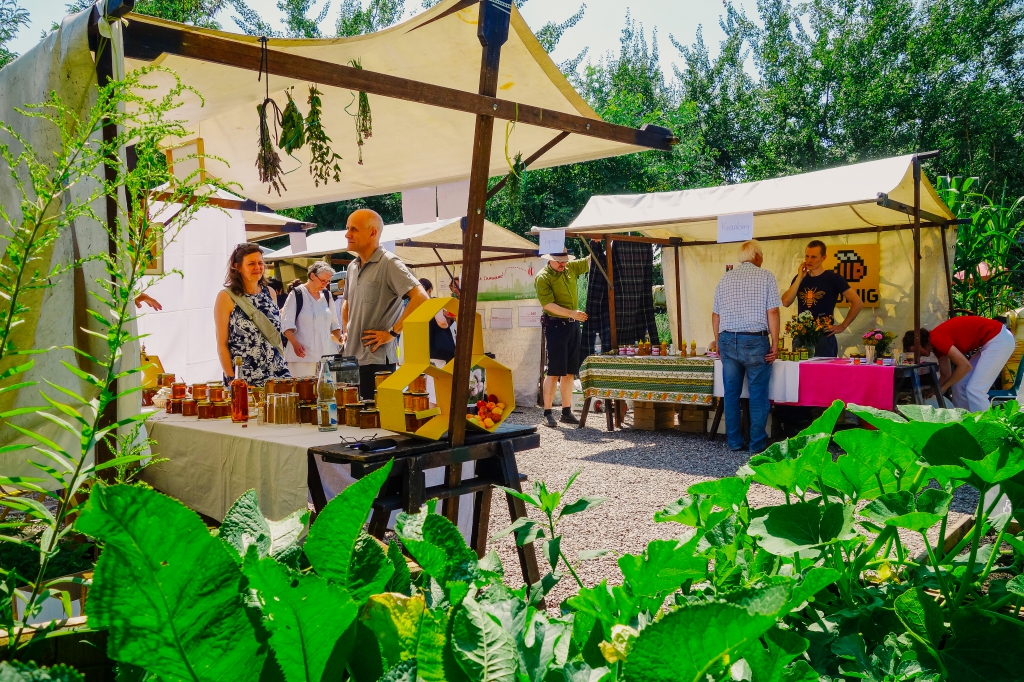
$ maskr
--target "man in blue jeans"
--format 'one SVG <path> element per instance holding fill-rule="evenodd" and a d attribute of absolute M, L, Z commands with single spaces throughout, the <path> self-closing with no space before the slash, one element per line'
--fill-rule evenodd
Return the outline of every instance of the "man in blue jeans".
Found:
<path fill-rule="evenodd" d="M 740 265 L 726 273 L 719 282 L 715 292 L 712 320 L 715 337 L 714 347 L 718 350 L 723 367 L 725 413 L 728 446 L 736 452 L 746 448 L 740 417 L 740 400 L 745 375 L 749 390 L 750 432 L 749 450 L 754 454 L 762 451 L 768 446 L 767 425 L 771 364 L 777 358 L 780 327 L 780 313 L 781 301 L 777 281 L 772 273 L 761 268 L 763 255 L 760 245 L 755 239 L 741 244 L 739 255 Z"/>

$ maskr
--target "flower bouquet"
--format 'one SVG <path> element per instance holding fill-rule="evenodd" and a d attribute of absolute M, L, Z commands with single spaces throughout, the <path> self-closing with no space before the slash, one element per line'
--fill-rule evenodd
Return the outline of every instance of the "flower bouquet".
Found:
<path fill-rule="evenodd" d="M 812 356 L 820 339 L 831 334 L 832 316 L 824 316 L 816 318 L 810 311 L 804 311 L 785 324 L 785 334 L 793 338 L 794 348 L 798 346 L 808 349 Z"/>
<path fill-rule="evenodd" d="M 886 355 L 890 352 L 892 343 L 897 336 L 892 332 L 887 332 L 880 329 L 872 329 L 865 333 L 862 338 L 863 342 L 865 346 L 874 346 L 876 357 L 881 357 Z"/>

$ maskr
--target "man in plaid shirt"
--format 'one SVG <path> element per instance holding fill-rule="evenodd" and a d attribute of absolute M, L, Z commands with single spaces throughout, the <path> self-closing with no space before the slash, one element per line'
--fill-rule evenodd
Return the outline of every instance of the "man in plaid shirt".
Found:
<path fill-rule="evenodd" d="M 741 244 L 739 255 L 740 265 L 723 276 L 715 291 L 712 320 L 715 337 L 714 347 L 719 352 L 723 368 L 725 412 L 728 445 L 732 451 L 746 449 L 740 416 L 740 401 L 745 375 L 749 390 L 750 431 L 749 449 L 753 453 L 762 452 L 768 445 L 766 426 L 770 405 L 768 396 L 772 362 L 776 359 L 778 352 L 781 301 L 777 281 L 772 273 L 761 268 L 763 256 L 760 244 L 754 239 Z"/>

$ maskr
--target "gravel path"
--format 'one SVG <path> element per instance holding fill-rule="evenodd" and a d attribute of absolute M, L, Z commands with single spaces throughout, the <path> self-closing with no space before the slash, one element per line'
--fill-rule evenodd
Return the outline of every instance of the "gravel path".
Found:
<path fill-rule="evenodd" d="M 610 555 L 584 563 L 578 572 L 584 584 L 591 587 L 606 578 L 612 585 L 622 580 L 616 561 L 623 553 L 640 553 L 651 540 L 678 537 L 684 528 L 674 523 L 658 524 L 653 521 L 653 514 L 679 498 L 693 484 L 710 479 L 731 476 L 748 460 L 748 453 L 730 453 L 723 436 L 712 442 L 700 435 L 669 431 L 635 431 L 629 428 L 609 433 L 605 430 L 604 415 L 592 415 L 586 428 L 578 429 L 561 425 L 557 430 L 539 426 L 542 447 L 516 454 L 520 472 L 528 475 L 530 483 L 542 479 L 552 488 L 562 486 L 576 470 L 583 470 L 568 494 L 570 502 L 581 496 L 597 496 L 609 498 L 603 504 L 587 512 L 567 517 L 560 525 L 563 552 L 574 560 L 579 551 L 590 549 L 611 549 Z M 513 535 L 489 543 L 501 556 L 509 585 L 522 585 Z M 492 536 L 510 524 L 505 496 L 497 492 L 493 498 L 490 531 Z M 784 503 L 783 493 L 754 483 L 748 496 L 755 507 Z M 950 516 L 950 527 L 974 510 L 978 498 L 958 492 Z M 507 420 L 512 423 L 538 425 L 542 422 L 542 409 L 518 408 Z M 578 589 L 569 575 L 551 593 L 548 603 L 554 607 Z M 919 537 L 906 537 L 911 554 L 924 550 Z M 627 416 L 625 426 L 631 425 L 631 415 Z M 540 520 L 539 512 L 530 515 Z"/>

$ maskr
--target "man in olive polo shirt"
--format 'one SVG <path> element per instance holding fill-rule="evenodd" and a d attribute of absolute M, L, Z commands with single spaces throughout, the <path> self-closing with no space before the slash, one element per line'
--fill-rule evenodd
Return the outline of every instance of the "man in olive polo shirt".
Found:
<path fill-rule="evenodd" d="M 537 296 L 544 310 L 543 319 L 548 359 L 547 375 L 543 385 L 544 417 L 546 426 L 557 428 L 557 423 L 551 411 L 555 389 L 561 378 L 562 413 L 560 422 L 570 424 L 579 424 L 578 420 L 571 412 L 573 382 L 580 365 L 581 323 L 587 319 L 587 315 L 578 310 L 577 278 L 589 270 L 590 259 L 577 260 L 565 253 L 543 256 L 549 263 L 534 279 Z"/>

